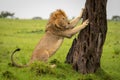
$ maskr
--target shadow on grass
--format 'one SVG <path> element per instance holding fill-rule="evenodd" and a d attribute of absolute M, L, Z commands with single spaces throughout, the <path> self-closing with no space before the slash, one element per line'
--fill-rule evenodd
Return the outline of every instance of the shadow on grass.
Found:
<path fill-rule="evenodd" d="M 21 31 L 16 33 L 24 33 L 22 34 L 26 33 L 30 34 L 31 32 L 31 34 L 35 33 L 38 34 L 43 33 L 45 32 L 41 29 L 42 30 L 38 30 L 26 31 Z"/>
<path fill-rule="evenodd" d="M 95 74 L 95 76 L 99 78 L 101 80 L 112 80 L 112 78 L 108 73 L 103 70 L 104 69 L 99 68 Z"/>

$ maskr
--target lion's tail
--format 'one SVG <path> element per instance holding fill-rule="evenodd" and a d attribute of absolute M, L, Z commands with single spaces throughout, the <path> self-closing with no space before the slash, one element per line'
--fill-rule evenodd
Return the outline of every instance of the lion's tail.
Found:
<path fill-rule="evenodd" d="M 13 57 L 15 53 L 15 52 L 20 51 L 20 48 L 18 48 L 15 50 L 14 51 L 11 56 L 11 60 L 13 65 L 20 68 L 27 67 L 28 67 L 28 64 L 24 65 L 20 65 L 18 64 L 14 61 L 14 57 Z"/>

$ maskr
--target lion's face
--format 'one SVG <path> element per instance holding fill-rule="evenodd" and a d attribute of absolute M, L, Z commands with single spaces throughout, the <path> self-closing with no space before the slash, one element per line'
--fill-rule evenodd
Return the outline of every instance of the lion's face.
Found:
<path fill-rule="evenodd" d="M 53 27 L 58 29 L 61 30 L 65 30 L 69 28 L 68 25 L 70 24 L 68 19 L 64 11 L 60 10 L 56 10 L 56 11 L 52 13 L 49 20 L 49 24 L 51 24 L 53 25 L 49 27 L 53 28 Z"/>

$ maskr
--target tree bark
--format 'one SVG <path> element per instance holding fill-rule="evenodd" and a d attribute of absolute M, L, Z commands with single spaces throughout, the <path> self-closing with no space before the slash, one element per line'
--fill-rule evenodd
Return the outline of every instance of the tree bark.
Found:
<path fill-rule="evenodd" d="M 72 64 L 73 68 L 77 71 L 83 74 L 92 73 L 96 72 L 97 69 L 100 68 L 100 60 L 102 52 L 103 45 L 105 41 L 107 30 L 107 25 L 106 12 L 106 8 L 107 0 L 86 0 L 85 9 L 83 16 L 83 21 L 87 19 L 89 19 L 90 24 L 84 29 L 79 33 L 78 37 L 73 40 L 73 43 L 70 49 L 66 58 L 66 62 L 70 64 Z"/>

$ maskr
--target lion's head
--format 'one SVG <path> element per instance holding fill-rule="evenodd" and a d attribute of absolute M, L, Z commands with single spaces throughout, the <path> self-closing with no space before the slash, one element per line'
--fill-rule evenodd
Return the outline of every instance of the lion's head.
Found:
<path fill-rule="evenodd" d="M 59 31 L 63 31 L 67 29 L 69 24 L 68 18 L 67 17 L 64 11 L 59 9 L 57 10 L 52 13 L 51 14 L 47 25 L 46 30 L 50 30 L 54 31 L 55 30 Z"/>

